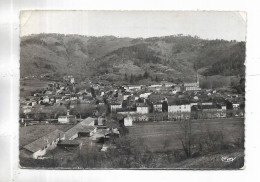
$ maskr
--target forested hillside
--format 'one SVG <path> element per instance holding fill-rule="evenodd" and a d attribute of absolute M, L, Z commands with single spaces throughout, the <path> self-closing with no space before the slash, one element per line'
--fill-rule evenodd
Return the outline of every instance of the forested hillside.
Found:
<path fill-rule="evenodd" d="M 245 47 L 245 43 L 232 41 L 218 40 L 203 40 L 198 37 L 184 36 L 181 35 L 149 38 L 145 39 L 141 38 L 118 38 L 113 36 L 95 37 L 90 37 L 78 35 L 43 34 L 33 35 L 21 38 L 20 61 L 21 78 L 34 76 L 37 77 L 47 77 L 53 79 L 60 79 L 64 75 L 73 75 L 76 79 L 81 80 L 90 78 L 105 79 L 109 81 L 124 80 L 130 80 L 131 77 L 139 81 L 143 79 L 158 80 L 166 80 L 173 81 L 178 79 L 190 81 L 195 79 L 196 70 L 199 70 L 200 74 L 207 76 L 218 75 L 227 75 L 232 76 L 244 73 Z M 146 72 L 146 77 L 143 77 Z"/>
<path fill-rule="evenodd" d="M 237 44 L 230 49 L 230 55 L 228 56 L 222 57 L 221 60 L 215 63 L 208 69 L 204 72 L 204 75 L 218 75 L 218 74 L 227 76 L 232 75 L 237 75 L 241 74 L 244 75 L 245 71 L 244 63 L 245 59 L 245 45 L 244 43 L 240 43 L 238 44 Z"/>

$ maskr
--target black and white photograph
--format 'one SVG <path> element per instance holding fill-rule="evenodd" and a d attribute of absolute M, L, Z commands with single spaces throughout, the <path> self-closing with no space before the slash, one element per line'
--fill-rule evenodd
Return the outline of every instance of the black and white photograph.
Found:
<path fill-rule="evenodd" d="M 23 169 L 166 169 L 240 170 L 245 168 L 245 80 L 246 38 L 247 12 L 233 11 L 138 11 L 36 10 L 21 10 L 20 15 L 20 39 L 19 122 L 19 167 Z"/>

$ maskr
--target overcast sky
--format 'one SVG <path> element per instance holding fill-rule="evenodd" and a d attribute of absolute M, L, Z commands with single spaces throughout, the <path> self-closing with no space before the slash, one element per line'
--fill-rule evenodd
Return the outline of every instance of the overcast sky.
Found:
<path fill-rule="evenodd" d="M 96 11 L 22 11 L 20 15 L 21 36 L 24 36 L 32 34 L 47 33 L 75 34 L 94 36 L 100 36 L 111 35 L 119 37 L 145 37 L 143 38 L 150 37 L 171 35 L 180 34 L 196 36 L 206 39 L 219 39 L 245 41 L 246 29 L 246 17 L 245 13 L 239 12 L 209 12 L 167 11 Z"/>

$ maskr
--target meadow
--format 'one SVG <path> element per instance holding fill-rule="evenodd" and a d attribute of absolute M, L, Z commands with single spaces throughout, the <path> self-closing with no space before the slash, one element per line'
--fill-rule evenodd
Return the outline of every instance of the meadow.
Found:
<path fill-rule="evenodd" d="M 182 130 L 180 124 L 176 122 L 172 121 L 173 122 L 164 122 L 142 123 L 137 123 L 133 126 L 128 128 L 129 132 L 129 136 L 142 141 L 144 145 L 146 145 L 150 151 L 163 151 L 168 150 L 181 149 L 182 147 L 180 139 L 180 135 L 182 134 Z M 192 121 L 191 128 L 191 134 L 198 135 L 205 134 L 209 132 L 222 131 L 224 140 L 228 143 L 233 143 L 239 138 L 244 138 L 244 118 L 236 118 L 228 119 L 224 119 L 216 119 L 200 120 L 196 120 Z"/>
<path fill-rule="evenodd" d="M 35 79 L 27 79 L 25 80 L 20 80 L 20 96 L 27 96 L 31 95 L 31 92 L 36 90 L 46 88 L 50 82 L 50 81 Z"/>

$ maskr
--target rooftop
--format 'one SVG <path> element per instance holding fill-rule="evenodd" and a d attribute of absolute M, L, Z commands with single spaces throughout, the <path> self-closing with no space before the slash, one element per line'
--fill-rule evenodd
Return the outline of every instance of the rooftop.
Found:
<path fill-rule="evenodd" d="M 95 118 L 89 117 L 88 117 L 67 131 L 66 130 L 65 135 L 66 139 L 68 139 L 75 135 L 76 134 L 80 131 L 86 130 L 90 130 L 94 128 L 95 127 L 89 125 L 95 120 Z"/>
<path fill-rule="evenodd" d="M 89 117 L 83 120 L 83 121 L 78 124 L 80 124 L 84 126 L 89 126 L 95 119 L 96 118 Z"/>
<path fill-rule="evenodd" d="M 136 103 L 136 106 L 139 107 L 148 107 L 148 105 L 144 103 Z"/>
<path fill-rule="evenodd" d="M 187 105 L 191 103 L 187 100 L 177 100 L 172 99 L 168 100 L 168 105 Z"/>
<path fill-rule="evenodd" d="M 42 149 L 49 143 L 50 143 L 60 137 L 61 134 L 63 134 L 65 133 L 61 131 L 57 129 L 57 130 L 54 131 L 42 137 L 27 145 L 22 148 L 24 148 L 34 153 L 35 152 L 36 152 Z"/>

